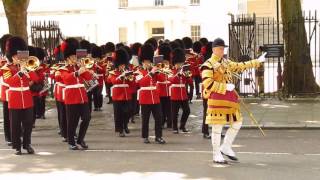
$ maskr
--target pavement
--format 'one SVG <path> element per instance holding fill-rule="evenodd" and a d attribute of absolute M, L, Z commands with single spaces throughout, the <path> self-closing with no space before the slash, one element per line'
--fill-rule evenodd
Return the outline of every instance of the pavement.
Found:
<path fill-rule="evenodd" d="M 202 102 L 195 99 L 191 105 L 191 114 L 186 127 L 191 129 L 191 133 L 174 135 L 170 129 L 163 129 L 163 136 L 168 144 L 162 145 L 154 143 L 153 121 L 150 121 L 150 127 L 151 144 L 147 145 L 142 143 L 141 134 L 141 121 L 138 115 L 135 124 L 129 123 L 131 133 L 124 138 L 118 137 L 114 130 L 112 105 L 105 104 L 102 112 L 94 112 L 86 138 L 90 150 L 84 151 L 69 151 L 66 143 L 63 143 L 57 133 L 58 128 L 55 108 L 50 108 L 54 103 L 50 101 L 46 115 L 47 119 L 38 119 L 32 135 L 32 144 L 36 151 L 36 155 L 27 155 L 17 156 L 13 155 L 14 151 L 4 143 L 2 123 L 0 118 L 0 179 L 22 179 L 26 180 L 61 179 L 161 179 L 179 179 L 224 180 L 230 179 L 235 180 L 240 179 L 259 180 L 306 179 L 315 180 L 320 178 L 320 139 L 320 123 L 318 117 L 320 103 L 316 100 L 294 100 L 286 101 L 251 99 L 246 99 L 245 102 L 265 131 L 267 137 L 262 137 L 259 131 L 253 127 L 244 110 L 243 114 L 245 118 L 244 127 L 240 132 L 233 146 L 241 162 L 230 162 L 230 165 L 214 165 L 212 162 L 211 141 L 202 138 L 201 130 L 202 116 Z"/>

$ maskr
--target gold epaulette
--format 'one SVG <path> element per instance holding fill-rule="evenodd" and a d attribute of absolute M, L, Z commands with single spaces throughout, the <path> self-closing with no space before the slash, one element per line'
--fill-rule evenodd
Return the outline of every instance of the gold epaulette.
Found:
<path fill-rule="evenodd" d="M 6 63 L 5 65 L 0 68 L 2 70 L 10 70 L 10 69 L 7 65 Z"/>
<path fill-rule="evenodd" d="M 60 70 L 68 71 L 68 68 L 66 66 L 62 66 L 57 69 Z"/>
<path fill-rule="evenodd" d="M 112 75 L 116 75 L 115 71 L 113 70 L 108 72 L 108 73 Z"/>
<path fill-rule="evenodd" d="M 11 71 L 9 70 L 7 71 L 3 74 L 3 78 L 6 79 L 10 78 L 12 75 Z"/>

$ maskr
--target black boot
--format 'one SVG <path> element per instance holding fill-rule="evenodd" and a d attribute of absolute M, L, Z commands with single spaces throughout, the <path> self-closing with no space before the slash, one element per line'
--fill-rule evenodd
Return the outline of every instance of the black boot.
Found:
<path fill-rule="evenodd" d="M 31 145 L 26 146 L 28 147 L 24 147 L 24 148 L 27 152 L 29 154 L 34 154 L 35 152 Z"/>

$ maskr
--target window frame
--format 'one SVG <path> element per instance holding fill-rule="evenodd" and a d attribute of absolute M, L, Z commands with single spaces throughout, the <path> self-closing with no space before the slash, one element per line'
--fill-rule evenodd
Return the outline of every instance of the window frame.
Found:
<path fill-rule="evenodd" d="M 128 8 L 128 2 L 129 4 L 128 0 L 118 0 L 118 8 L 120 9 L 124 9 Z"/>
<path fill-rule="evenodd" d="M 190 0 L 190 6 L 200 6 L 201 0 Z"/>
<path fill-rule="evenodd" d="M 201 37 L 201 25 L 199 24 L 192 24 L 194 25 L 190 25 L 190 36 L 193 41 L 198 41 Z"/>

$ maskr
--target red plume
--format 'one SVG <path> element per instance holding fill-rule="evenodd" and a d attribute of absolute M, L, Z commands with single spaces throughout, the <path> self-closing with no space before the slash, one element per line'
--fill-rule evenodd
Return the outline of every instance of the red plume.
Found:
<path fill-rule="evenodd" d="M 204 55 L 206 54 L 207 50 L 206 46 L 203 46 L 201 49 L 201 54 Z"/>
<path fill-rule="evenodd" d="M 56 57 L 59 53 L 59 48 L 57 46 L 54 50 L 54 55 L 56 55 Z"/>
<path fill-rule="evenodd" d="M 6 41 L 5 52 L 8 52 L 10 47 L 10 41 L 8 40 Z"/>
<path fill-rule="evenodd" d="M 139 47 L 138 51 L 138 55 L 140 58 L 141 54 L 141 47 Z"/>
<path fill-rule="evenodd" d="M 116 57 L 116 53 L 114 52 L 113 51 L 111 57 L 112 55 L 112 61 L 116 61 L 114 60 L 118 57 Z"/>
<path fill-rule="evenodd" d="M 61 43 L 61 47 L 60 47 L 62 52 L 64 52 L 67 48 L 67 44 L 64 40 L 62 44 Z"/>

